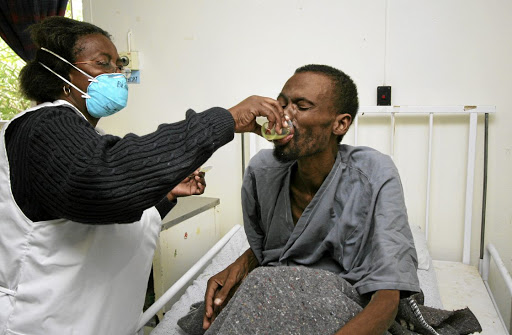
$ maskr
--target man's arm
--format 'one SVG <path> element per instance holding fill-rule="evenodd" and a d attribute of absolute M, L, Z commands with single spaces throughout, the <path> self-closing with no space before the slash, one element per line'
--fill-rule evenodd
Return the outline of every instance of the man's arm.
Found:
<path fill-rule="evenodd" d="M 380 290 L 373 293 L 371 300 L 367 306 L 334 335 L 345 335 L 349 334 L 368 335 L 384 334 L 392 324 L 397 313 L 400 296 L 400 291 L 396 290 Z"/>
<path fill-rule="evenodd" d="M 221 311 L 223 307 L 227 304 L 242 282 L 252 270 L 259 266 L 258 260 L 250 248 L 249 248 L 234 262 L 225 269 L 212 277 L 208 281 L 205 296 L 205 312 L 203 320 L 203 328 L 208 329 L 217 316 Z"/>

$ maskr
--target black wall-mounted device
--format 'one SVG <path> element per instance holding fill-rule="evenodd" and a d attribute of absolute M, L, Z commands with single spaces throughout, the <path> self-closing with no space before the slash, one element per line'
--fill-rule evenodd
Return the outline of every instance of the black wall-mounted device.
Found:
<path fill-rule="evenodd" d="M 391 86 L 378 86 L 377 89 L 377 105 L 380 106 L 390 106 L 391 104 Z"/>

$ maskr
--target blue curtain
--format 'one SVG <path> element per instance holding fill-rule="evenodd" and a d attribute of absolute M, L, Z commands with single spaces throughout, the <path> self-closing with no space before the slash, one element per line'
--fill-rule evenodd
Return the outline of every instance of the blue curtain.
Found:
<path fill-rule="evenodd" d="M 0 0 L 0 36 L 23 60 L 28 61 L 34 58 L 36 49 L 35 45 L 31 42 L 30 34 L 26 29 L 31 25 L 40 21 L 49 16 L 64 16 L 68 0 Z"/>

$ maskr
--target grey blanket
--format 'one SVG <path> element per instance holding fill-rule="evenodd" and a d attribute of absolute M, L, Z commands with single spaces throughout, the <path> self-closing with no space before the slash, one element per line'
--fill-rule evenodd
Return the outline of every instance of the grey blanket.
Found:
<path fill-rule="evenodd" d="M 231 300 L 219 315 L 208 331 L 201 329 L 204 311 L 204 303 L 200 302 L 193 304 L 189 313 L 178 321 L 178 326 L 191 335 L 204 334 L 333 334 L 363 309 L 369 301 L 367 298 L 360 296 L 352 286 L 342 278 L 331 272 L 303 267 L 286 267 L 260 267 L 253 271 L 245 280 Z M 423 306 L 423 295 L 420 293 L 400 300 L 397 317 L 387 334 L 439 334 L 446 335 L 471 334 L 482 330 L 478 320 L 468 308 L 454 311 L 447 311 Z"/>

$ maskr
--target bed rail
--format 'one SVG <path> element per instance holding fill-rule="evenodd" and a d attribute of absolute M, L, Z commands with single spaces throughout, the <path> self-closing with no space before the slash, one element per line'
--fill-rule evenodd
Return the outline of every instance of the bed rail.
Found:
<path fill-rule="evenodd" d="M 159 310 L 163 308 L 166 303 L 178 292 L 189 283 L 216 254 L 230 239 L 241 227 L 241 225 L 236 225 L 227 233 L 197 262 L 174 284 L 158 299 L 142 314 L 137 326 L 137 333 L 141 330 L 152 317 L 157 314 Z"/>
<path fill-rule="evenodd" d="M 484 284 L 488 292 L 496 311 L 498 311 L 498 315 L 503 326 L 506 331 L 507 327 L 498 305 L 494 298 L 494 296 L 488 283 L 489 279 L 490 262 L 492 258 L 493 259 L 502 278 L 508 290 L 509 296 L 512 296 L 512 277 L 508 272 L 505 265 L 496 249 L 493 244 L 488 244 L 485 249 L 483 261 L 481 261 L 480 266 L 480 273 L 484 282 Z M 510 321 L 512 324 L 512 315 L 509 315 Z"/>

